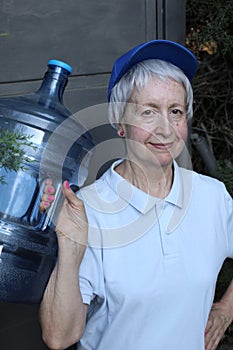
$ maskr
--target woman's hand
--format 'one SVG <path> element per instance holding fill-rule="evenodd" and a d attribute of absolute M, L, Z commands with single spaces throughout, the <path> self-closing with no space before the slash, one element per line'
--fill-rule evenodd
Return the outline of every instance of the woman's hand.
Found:
<path fill-rule="evenodd" d="M 58 217 L 56 228 L 56 232 L 59 239 L 64 238 L 68 239 L 72 242 L 78 243 L 84 248 L 87 243 L 87 236 L 88 226 L 87 219 L 83 202 L 76 196 L 70 187 L 68 181 L 65 181 L 62 186 L 62 191 L 65 197 L 63 205 Z M 51 179 L 47 179 L 45 182 L 45 185 L 39 208 L 41 213 L 50 207 L 55 198 L 55 189 L 53 183 Z"/>
<path fill-rule="evenodd" d="M 225 332 L 228 327 L 231 323 L 232 322 L 232 318 L 230 310 L 227 304 L 221 301 L 217 303 L 214 303 L 210 312 L 205 332 L 205 350 L 216 350 L 219 343 L 224 335 Z"/>
<path fill-rule="evenodd" d="M 81 250 L 85 251 L 86 243 L 87 245 L 88 224 L 85 210 L 83 201 L 78 198 L 74 193 L 70 187 L 68 181 L 65 181 L 62 186 L 62 190 L 65 197 L 65 201 L 64 202 L 61 210 L 58 217 L 58 221 L 56 227 L 56 232 L 60 240 L 63 238 L 70 240 L 72 242 L 77 243 L 83 247 Z"/>

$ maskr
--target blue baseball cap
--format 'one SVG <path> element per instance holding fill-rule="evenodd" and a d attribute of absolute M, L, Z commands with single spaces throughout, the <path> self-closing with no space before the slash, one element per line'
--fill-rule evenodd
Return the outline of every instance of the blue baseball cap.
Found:
<path fill-rule="evenodd" d="M 182 45 L 172 41 L 166 40 L 153 40 L 139 45 L 133 48 L 118 58 L 115 62 L 113 66 L 108 89 L 108 100 L 109 102 L 112 89 L 115 85 L 122 77 L 122 76 L 136 64 L 142 61 L 150 59 L 158 59 L 163 60 L 169 62 L 178 67 L 182 70 L 189 80 L 191 81 L 195 74 L 197 70 L 198 66 L 198 61 L 194 54 Z"/>

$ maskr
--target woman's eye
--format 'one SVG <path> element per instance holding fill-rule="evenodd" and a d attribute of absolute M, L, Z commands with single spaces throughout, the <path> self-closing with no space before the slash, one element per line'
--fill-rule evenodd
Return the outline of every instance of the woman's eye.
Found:
<path fill-rule="evenodd" d="M 142 115 L 145 116 L 152 116 L 154 113 L 154 111 L 149 109 L 144 111 L 143 111 Z"/>
<path fill-rule="evenodd" d="M 180 119 L 183 118 L 184 114 L 182 110 L 178 109 L 173 109 L 171 112 L 172 117 L 176 119 Z"/>
<path fill-rule="evenodd" d="M 182 111 L 178 109 L 173 109 L 172 112 L 174 114 L 182 114 Z"/>
<path fill-rule="evenodd" d="M 151 113 L 151 110 L 147 110 L 142 113 L 145 115 L 151 115 L 152 111 Z"/>

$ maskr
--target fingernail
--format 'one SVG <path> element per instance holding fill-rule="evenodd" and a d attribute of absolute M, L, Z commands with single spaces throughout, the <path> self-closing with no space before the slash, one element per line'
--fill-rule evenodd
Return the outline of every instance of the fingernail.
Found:
<path fill-rule="evenodd" d="M 50 195 L 49 194 L 48 198 L 51 202 L 52 201 L 54 200 L 54 196 Z"/>
<path fill-rule="evenodd" d="M 50 203 L 46 201 L 45 203 L 44 201 L 44 207 L 48 207 L 50 204 Z"/>
<path fill-rule="evenodd" d="M 53 187 L 49 187 L 48 190 L 49 193 L 52 193 L 53 191 Z"/>
<path fill-rule="evenodd" d="M 68 181 L 66 179 L 66 184 L 65 184 L 67 189 L 70 189 L 70 186 Z"/>

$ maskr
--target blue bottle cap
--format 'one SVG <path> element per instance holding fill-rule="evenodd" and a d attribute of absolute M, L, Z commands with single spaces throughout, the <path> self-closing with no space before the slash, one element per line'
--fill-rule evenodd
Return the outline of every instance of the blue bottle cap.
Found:
<path fill-rule="evenodd" d="M 54 65 L 65 69 L 69 72 L 70 75 L 72 72 L 72 67 L 66 63 L 62 61 L 54 59 L 48 61 L 48 66 L 50 65 Z"/>

